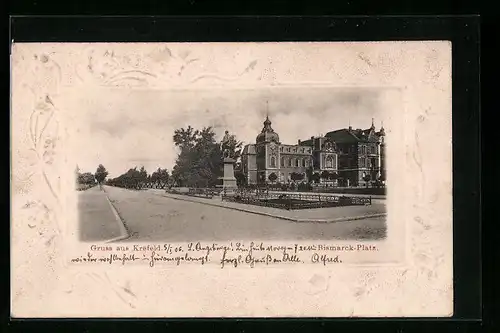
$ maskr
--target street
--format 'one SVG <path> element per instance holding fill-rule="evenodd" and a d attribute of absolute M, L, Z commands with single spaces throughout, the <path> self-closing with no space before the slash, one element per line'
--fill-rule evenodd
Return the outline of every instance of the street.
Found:
<path fill-rule="evenodd" d="M 131 242 L 164 242 L 215 241 L 244 240 L 319 240 L 342 239 L 379 239 L 385 236 L 386 230 L 385 217 L 372 218 L 360 220 L 335 223 L 299 223 L 212 206 L 167 198 L 150 191 L 133 191 L 115 187 L 105 186 L 107 194 L 128 229 L 130 237 L 124 241 Z M 91 210 L 92 217 L 87 216 L 86 212 L 81 213 L 83 239 L 97 239 L 96 235 L 104 231 L 107 236 L 111 234 L 103 224 L 98 222 L 99 211 Z M 84 200 L 91 200 L 92 195 L 81 195 Z M 102 216 L 113 223 L 108 214 Z"/>

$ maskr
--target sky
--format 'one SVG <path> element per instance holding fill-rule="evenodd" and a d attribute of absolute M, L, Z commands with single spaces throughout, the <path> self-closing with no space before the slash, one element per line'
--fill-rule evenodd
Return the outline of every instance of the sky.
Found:
<path fill-rule="evenodd" d="M 75 159 L 82 172 L 94 172 L 99 164 L 103 164 L 109 172 L 109 177 L 115 177 L 125 172 L 130 168 L 144 166 L 149 173 L 160 167 L 172 170 L 178 152 L 173 143 L 172 137 L 175 129 L 190 126 L 200 129 L 205 126 L 213 126 L 219 140 L 227 130 L 245 144 L 255 142 L 255 138 L 262 128 L 267 113 L 274 129 L 279 135 L 283 144 L 296 144 L 298 139 L 303 140 L 351 125 L 354 128 L 369 128 L 373 117 L 378 130 L 384 120 L 384 90 L 358 88 L 352 89 L 315 87 L 311 88 L 287 88 L 240 90 L 217 89 L 209 90 L 110 90 L 81 94 L 74 108 L 75 114 L 71 122 L 71 149 L 76 152 Z"/>

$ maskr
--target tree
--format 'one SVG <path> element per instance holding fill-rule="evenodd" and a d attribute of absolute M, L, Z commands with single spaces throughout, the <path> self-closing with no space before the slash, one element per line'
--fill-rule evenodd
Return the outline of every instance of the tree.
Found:
<path fill-rule="evenodd" d="M 337 172 L 330 172 L 329 175 L 328 179 L 334 181 L 338 179 L 339 178 L 339 174 L 338 176 Z"/>
<path fill-rule="evenodd" d="M 139 189 L 143 187 L 144 187 L 145 184 L 147 180 L 148 176 L 148 174 L 144 167 L 145 166 L 141 166 L 141 167 L 137 176 L 138 176 L 138 187 Z"/>
<path fill-rule="evenodd" d="M 170 176 L 167 169 L 163 169 L 159 168 L 158 167 L 156 179 L 157 177 L 157 183 L 161 189 L 164 189 L 167 185 L 170 179 Z"/>
<path fill-rule="evenodd" d="M 290 178 L 294 181 L 300 181 L 304 179 L 304 175 L 300 173 L 294 172 L 293 171 L 290 175 Z"/>
<path fill-rule="evenodd" d="M 314 175 L 313 170 L 313 168 L 312 167 L 308 167 L 306 170 L 306 172 L 307 178 L 309 183 L 313 182 L 314 178 L 313 173 Z"/>
<path fill-rule="evenodd" d="M 316 182 L 314 183 L 319 183 L 321 177 L 319 173 L 313 173 L 311 177 L 311 181 Z"/>
<path fill-rule="evenodd" d="M 241 187 L 243 186 L 247 186 L 247 178 L 243 170 L 243 167 L 240 161 L 235 164 L 235 170 L 234 174 L 236 179 L 237 185 L 237 186 Z"/>
<path fill-rule="evenodd" d="M 215 140 L 215 133 L 211 127 L 205 127 L 200 130 L 196 130 L 190 126 L 186 129 L 182 128 L 174 131 L 173 141 L 180 151 L 172 172 L 172 177 L 178 186 L 197 187 L 213 187 L 219 183 L 219 178 L 222 174 L 222 152 L 221 145 Z M 242 143 L 237 141 L 234 147 L 235 151 L 231 154 L 237 159 L 240 157 Z"/>
<path fill-rule="evenodd" d="M 91 185 L 95 183 L 95 179 L 93 174 L 89 172 L 85 172 L 85 173 L 79 175 L 78 179 L 78 183 L 81 184 L 87 185 Z"/>
<path fill-rule="evenodd" d="M 380 181 L 383 182 L 386 180 L 385 173 L 386 172 L 382 172 L 379 178 Z"/>
<path fill-rule="evenodd" d="M 176 130 L 175 129 L 173 138 L 174 144 L 182 149 L 192 149 L 195 144 L 197 134 L 198 136 L 198 131 L 193 128 L 189 125 L 187 129 L 182 128 Z"/>
<path fill-rule="evenodd" d="M 363 178 L 363 179 L 366 183 L 366 187 L 368 187 L 368 184 L 371 179 L 371 178 L 370 174 L 366 174 Z"/>
<path fill-rule="evenodd" d="M 246 186 L 247 184 L 247 179 L 244 174 L 240 171 L 235 171 L 235 177 L 237 182 L 237 186 Z"/>
<path fill-rule="evenodd" d="M 328 171 L 324 170 L 321 174 L 320 177 L 321 179 L 328 180 L 330 176 L 330 173 Z"/>
<path fill-rule="evenodd" d="M 95 174 L 95 178 L 99 184 L 102 184 L 108 175 L 108 172 L 102 164 L 99 164 Z"/>
<path fill-rule="evenodd" d="M 272 183 L 273 183 L 277 180 L 278 176 L 274 173 L 271 173 L 268 177 L 269 181 Z"/>

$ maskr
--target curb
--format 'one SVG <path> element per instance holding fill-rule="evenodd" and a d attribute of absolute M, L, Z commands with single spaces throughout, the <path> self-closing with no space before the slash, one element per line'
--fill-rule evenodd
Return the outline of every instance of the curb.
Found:
<path fill-rule="evenodd" d="M 154 194 L 156 195 L 164 197 L 171 199 L 196 203 L 217 207 L 239 211 L 259 215 L 280 219 L 298 223 L 333 223 L 351 221 L 379 217 L 387 216 L 387 213 L 382 213 L 366 215 L 361 216 L 345 217 L 338 218 L 332 219 L 303 219 L 295 218 L 279 215 L 272 214 L 243 208 L 231 207 L 215 204 L 209 202 L 205 202 L 187 199 L 188 198 L 177 198 L 162 194 Z"/>
<path fill-rule="evenodd" d="M 130 237 L 130 234 L 126 227 L 125 223 L 112 203 L 106 192 L 106 199 L 109 204 L 112 211 L 119 226 L 121 235 L 105 242 L 106 243 L 110 243 L 118 241 L 124 240 Z"/>

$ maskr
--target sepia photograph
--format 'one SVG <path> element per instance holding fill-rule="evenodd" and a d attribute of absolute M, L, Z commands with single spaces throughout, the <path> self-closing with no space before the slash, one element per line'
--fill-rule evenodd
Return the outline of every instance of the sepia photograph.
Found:
<path fill-rule="evenodd" d="M 451 43 L 444 41 L 402 41 L 390 42 L 148 43 L 13 43 L 12 58 L 12 302 L 15 316 L 91 318 L 294 317 L 324 317 L 451 316 L 453 312 L 453 230 L 451 98 Z"/>
<path fill-rule="evenodd" d="M 380 102 L 385 89 L 348 89 L 304 86 L 262 89 L 203 89 L 191 91 L 156 91 L 140 90 L 131 92 L 115 91 L 93 97 L 91 93 L 84 97 L 93 106 L 78 123 L 78 163 L 75 173 L 78 196 L 79 230 L 80 240 L 84 242 L 109 241 L 140 242 L 187 241 L 193 239 L 224 241 L 235 239 L 293 240 L 383 240 L 386 236 L 386 184 L 384 109 Z"/>

